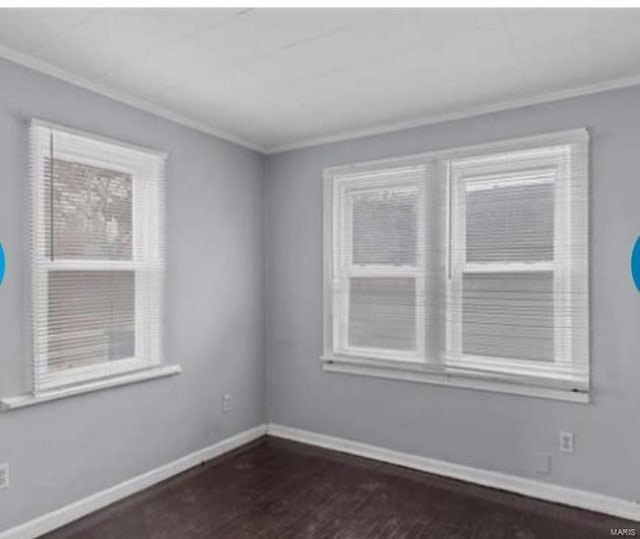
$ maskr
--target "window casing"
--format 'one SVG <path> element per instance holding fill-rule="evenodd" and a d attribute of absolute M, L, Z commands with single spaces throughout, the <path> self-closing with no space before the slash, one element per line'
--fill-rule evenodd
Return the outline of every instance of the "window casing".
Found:
<path fill-rule="evenodd" d="M 516 386 L 530 386 L 588 395 L 589 379 L 588 312 L 588 194 L 587 158 L 588 136 L 585 129 L 327 169 L 325 175 L 325 369 L 411 380 L 411 373 L 427 374 L 438 383 L 451 379 L 497 381 Z"/>
<path fill-rule="evenodd" d="M 354 241 L 354 234 L 338 234 L 335 238 L 336 251 L 334 255 L 336 278 L 334 292 L 336 315 L 333 319 L 334 350 L 344 354 L 393 360 L 422 361 L 425 340 L 423 313 L 420 298 L 424 297 L 424 278 L 425 250 L 422 221 L 424 216 L 424 186 L 421 180 L 425 166 L 416 166 L 387 171 L 376 178 L 345 177 L 334 184 L 334 198 L 337 202 L 334 208 L 334 218 L 341 228 L 357 229 L 362 222 L 366 226 L 367 214 L 386 209 L 396 213 L 385 222 L 387 235 L 384 249 L 368 248 L 366 236 L 358 243 Z M 398 327 L 398 331 L 385 333 L 385 326 L 398 318 L 402 316 L 405 328 Z M 389 296 L 392 301 L 394 292 L 410 296 L 411 301 L 389 302 Z M 367 334 L 367 321 L 378 329 Z M 407 240 L 406 234 L 412 231 L 414 235 Z M 385 309 L 388 313 L 385 321 Z"/>
<path fill-rule="evenodd" d="M 44 392 L 158 366 L 162 363 L 162 295 L 164 272 L 164 155 L 34 120 L 31 128 L 32 231 L 33 392 L 37 395 Z"/>

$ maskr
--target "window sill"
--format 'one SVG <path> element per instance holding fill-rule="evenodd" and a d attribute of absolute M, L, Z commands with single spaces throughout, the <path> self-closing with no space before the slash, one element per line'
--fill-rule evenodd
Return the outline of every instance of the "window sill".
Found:
<path fill-rule="evenodd" d="M 322 357 L 324 371 L 329 372 L 414 382 L 501 393 L 573 402 L 586 404 L 590 402 L 589 393 L 561 388 L 545 387 L 517 382 L 494 380 L 479 376 L 456 374 L 449 374 L 442 372 L 420 372 L 400 367 L 392 367 L 351 363 L 340 357 Z"/>
<path fill-rule="evenodd" d="M 179 365 L 164 365 L 100 380 L 96 380 L 64 388 L 49 390 L 38 395 L 28 394 L 11 397 L 7 397 L 0 399 L 0 412 L 4 412 L 65 398 L 119 386 L 131 384 L 179 374 L 183 371 Z"/>

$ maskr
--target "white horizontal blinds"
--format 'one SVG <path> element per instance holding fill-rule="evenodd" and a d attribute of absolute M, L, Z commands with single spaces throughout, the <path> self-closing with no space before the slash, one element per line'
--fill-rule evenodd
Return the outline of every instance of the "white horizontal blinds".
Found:
<path fill-rule="evenodd" d="M 447 316 L 448 335 L 446 355 L 449 363 L 464 368 L 546 380 L 578 390 L 588 388 L 587 205 L 587 137 L 579 137 L 557 144 L 450 160 L 451 236 L 447 239 L 450 259 Z"/>
<path fill-rule="evenodd" d="M 39 391 L 148 366 L 161 361 L 162 287 L 164 266 L 163 221 L 164 157 L 152 153 L 34 121 L 31 128 L 31 154 L 33 209 L 33 321 L 34 343 L 34 390 Z"/>
<path fill-rule="evenodd" d="M 454 150 L 360 166 L 335 168 L 326 174 L 330 183 L 331 277 L 328 299 L 332 315 L 327 355 L 360 362 L 373 359 L 381 366 L 410 361 L 414 368 L 559 386 L 581 391 L 588 387 L 588 143 L 586 131 L 570 132 L 496 144 L 486 148 Z"/>
<path fill-rule="evenodd" d="M 333 265 L 334 345 L 341 353 L 357 356 L 374 355 L 388 359 L 415 359 L 423 355 L 424 343 L 424 203 L 425 165 L 420 165 L 348 173 L 336 178 L 333 185 L 334 207 Z"/>

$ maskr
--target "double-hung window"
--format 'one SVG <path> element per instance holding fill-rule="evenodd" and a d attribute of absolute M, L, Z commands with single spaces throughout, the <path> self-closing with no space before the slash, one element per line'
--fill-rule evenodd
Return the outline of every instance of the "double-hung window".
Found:
<path fill-rule="evenodd" d="M 541 395 L 586 401 L 589 384 L 588 309 L 588 190 L 587 157 L 588 137 L 585 129 L 489 144 L 325 170 L 325 369 Z"/>
<path fill-rule="evenodd" d="M 32 205 L 33 213 L 32 251 L 33 389 L 35 394 L 117 376 L 157 366 L 162 362 L 162 297 L 164 266 L 163 212 L 164 155 L 35 121 L 31 128 Z"/>
<path fill-rule="evenodd" d="M 343 175 L 333 183 L 333 196 L 336 203 L 333 209 L 336 226 L 334 261 L 335 275 L 333 291 L 336 313 L 333 319 L 333 348 L 338 353 L 390 360 L 421 361 L 424 356 L 425 338 L 422 302 L 424 297 L 425 250 L 424 231 L 425 165 L 416 165 Z"/>

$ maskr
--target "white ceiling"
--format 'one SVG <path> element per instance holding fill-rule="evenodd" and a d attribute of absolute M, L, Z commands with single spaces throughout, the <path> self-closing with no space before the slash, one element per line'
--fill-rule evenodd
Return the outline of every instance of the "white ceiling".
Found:
<path fill-rule="evenodd" d="M 462 115 L 511 103 L 520 103 L 617 81 L 622 84 L 640 76 L 640 9 L 141 9 L 4 9 L 0 9 L 0 55 L 58 74 L 120 98 L 144 104 L 149 109 L 267 152 L 360 132 L 373 132 L 401 124 L 454 115 Z"/>

